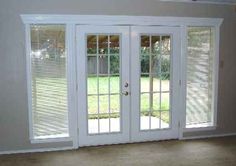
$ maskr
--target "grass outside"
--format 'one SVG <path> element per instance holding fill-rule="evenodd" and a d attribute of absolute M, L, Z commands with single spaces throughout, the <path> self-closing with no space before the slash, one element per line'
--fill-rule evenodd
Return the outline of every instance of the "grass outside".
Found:
<path fill-rule="evenodd" d="M 119 77 L 100 77 L 98 82 L 96 77 L 89 77 L 87 81 L 88 102 L 88 108 L 89 118 L 93 119 L 97 118 L 98 108 L 98 100 L 99 102 L 99 108 L 100 112 L 99 117 L 102 118 L 109 118 L 109 106 L 110 108 L 110 117 L 119 117 L 120 105 L 120 81 Z M 149 77 L 141 77 L 141 92 L 144 93 L 140 95 L 140 103 L 141 113 L 144 117 L 149 115 L 156 117 L 160 117 L 160 112 L 161 110 L 162 120 L 169 122 L 169 93 L 154 93 L 152 97 L 152 101 L 153 105 L 152 112 L 149 111 L 151 101 L 149 100 L 151 97 L 149 93 L 147 93 L 149 90 Z M 37 78 L 38 88 L 41 89 L 41 92 L 45 91 L 47 95 L 52 90 L 48 89 L 44 89 L 45 85 L 50 84 L 52 87 L 54 83 L 56 88 L 66 92 L 65 79 L 51 78 Z M 160 80 L 154 77 L 153 84 L 153 91 L 160 91 Z M 162 80 L 161 87 L 161 91 L 169 91 L 169 80 Z M 50 97 L 51 95 L 47 98 L 49 104 L 51 99 L 55 104 L 55 98 Z M 59 95 L 61 99 L 65 99 L 67 95 L 63 93 Z M 99 85 L 99 94 L 103 94 L 98 97 L 97 92 L 98 92 L 97 85 Z M 110 80 L 110 92 L 113 94 L 109 96 L 109 78 Z M 40 96 L 43 100 L 45 97 L 42 92 Z M 160 106 L 160 94 L 162 100 Z M 39 97 L 37 101 L 42 101 Z M 110 106 L 108 103 L 110 99 Z"/>

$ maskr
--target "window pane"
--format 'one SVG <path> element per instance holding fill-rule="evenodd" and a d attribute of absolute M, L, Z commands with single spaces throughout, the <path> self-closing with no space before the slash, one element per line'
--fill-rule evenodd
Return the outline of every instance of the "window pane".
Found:
<path fill-rule="evenodd" d="M 65 39 L 65 25 L 31 25 L 31 67 L 32 73 L 31 77 L 32 91 L 32 100 L 33 122 L 33 135 L 35 139 L 39 138 L 56 137 L 63 137 L 68 136 L 68 121 L 67 90 L 66 67 Z"/>
<path fill-rule="evenodd" d="M 200 127 L 211 126 L 213 123 L 212 100 L 212 95 L 213 89 L 212 85 L 213 67 L 213 51 L 214 47 L 213 45 L 214 35 L 213 37 L 214 30 L 210 27 L 188 27 L 188 46 L 187 69 L 187 90 L 186 113 L 186 127 Z"/>

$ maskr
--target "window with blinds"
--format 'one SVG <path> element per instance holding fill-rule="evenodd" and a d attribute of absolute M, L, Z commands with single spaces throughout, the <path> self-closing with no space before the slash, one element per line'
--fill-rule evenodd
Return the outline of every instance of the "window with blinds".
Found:
<path fill-rule="evenodd" d="M 32 101 L 31 99 L 32 107 L 32 119 L 33 139 L 56 138 L 69 136 L 68 121 L 67 87 L 66 68 L 66 63 L 65 38 L 65 25 L 31 25 L 30 28 L 31 50 L 31 89 Z"/>
<path fill-rule="evenodd" d="M 186 112 L 186 128 L 208 127 L 213 125 L 213 119 L 214 114 L 213 107 L 213 90 L 214 54 L 214 28 L 210 27 L 188 27 L 188 33 L 187 31 L 188 36 L 187 55 L 187 81 Z"/>

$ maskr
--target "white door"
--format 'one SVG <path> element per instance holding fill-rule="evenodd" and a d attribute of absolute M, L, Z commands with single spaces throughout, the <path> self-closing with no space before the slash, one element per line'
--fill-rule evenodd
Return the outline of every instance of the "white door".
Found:
<path fill-rule="evenodd" d="M 83 146 L 109 144 L 152 140 L 173 139 L 178 138 L 178 116 L 179 80 L 180 44 L 180 32 L 178 28 L 174 27 L 116 26 L 92 26 L 82 25 L 77 27 L 77 58 L 78 102 L 78 117 L 79 139 L 79 146 Z"/>
<path fill-rule="evenodd" d="M 78 117 L 79 139 L 79 146 L 110 144 L 128 142 L 130 136 L 129 132 L 130 112 L 129 77 L 129 27 L 123 26 L 88 26 L 82 25 L 77 27 L 77 64 L 78 96 Z"/>
<path fill-rule="evenodd" d="M 181 48 L 180 43 L 180 30 L 175 27 L 137 27 L 133 26 L 131 29 L 131 99 L 131 115 L 132 119 L 131 136 L 131 140 L 135 142 L 138 141 L 153 140 L 174 139 L 179 137 L 178 116 L 180 112 L 178 104 L 179 94 L 179 88 L 180 68 L 179 70 Z"/>

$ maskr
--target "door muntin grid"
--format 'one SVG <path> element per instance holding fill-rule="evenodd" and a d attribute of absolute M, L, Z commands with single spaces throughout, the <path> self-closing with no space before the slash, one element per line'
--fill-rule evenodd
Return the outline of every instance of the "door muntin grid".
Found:
<path fill-rule="evenodd" d="M 86 34 L 87 46 L 87 108 L 87 116 L 88 134 L 97 134 L 112 133 L 116 133 L 121 131 L 121 109 L 120 76 L 120 58 L 121 60 L 120 51 L 120 34 Z"/>
<path fill-rule="evenodd" d="M 171 80 L 171 66 L 172 44 L 172 36 L 170 35 L 143 34 L 140 34 L 140 80 L 140 113 L 139 111 L 140 124 L 139 129 L 142 131 L 164 129 L 169 129 L 171 126 L 171 88 L 170 84 Z"/>

